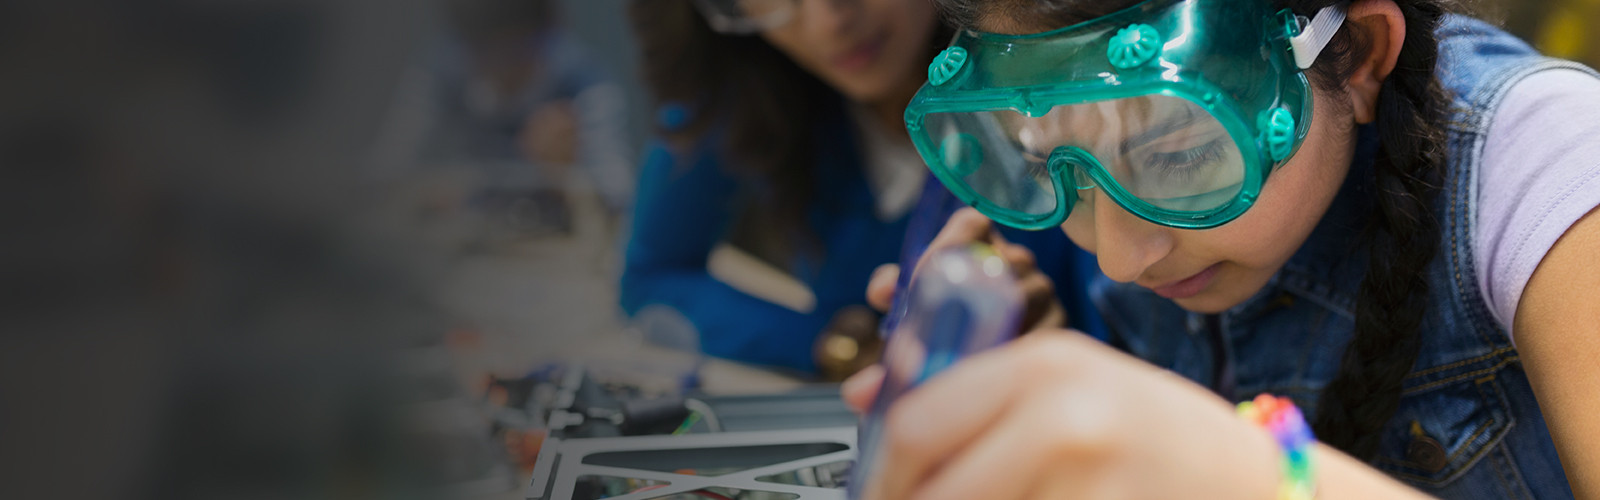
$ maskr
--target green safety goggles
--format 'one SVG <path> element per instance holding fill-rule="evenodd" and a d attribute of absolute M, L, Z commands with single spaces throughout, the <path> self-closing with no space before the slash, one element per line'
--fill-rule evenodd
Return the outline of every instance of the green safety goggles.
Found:
<path fill-rule="evenodd" d="M 910 103 L 904 117 L 914 144 L 932 171 L 954 194 L 997 222 L 1024 229 L 1043 229 L 1065 222 L 1083 189 L 1097 188 L 1127 211 L 1159 225 L 1195 229 L 1212 228 L 1239 217 L 1255 202 L 1270 172 L 1293 156 L 1308 131 L 1312 110 L 1311 90 L 1304 73 L 1345 19 L 1342 5 L 1321 10 L 1313 21 L 1286 11 L 1273 12 L 1264 0 L 1149 0 L 1116 13 L 1053 31 L 1019 37 L 962 30 L 929 67 L 929 79 Z"/>

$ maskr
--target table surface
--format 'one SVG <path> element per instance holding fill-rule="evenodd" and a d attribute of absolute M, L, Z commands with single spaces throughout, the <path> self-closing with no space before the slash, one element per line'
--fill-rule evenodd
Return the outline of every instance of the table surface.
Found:
<path fill-rule="evenodd" d="M 472 339 L 470 347 L 450 346 L 450 362 L 462 388 L 469 392 L 480 389 L 485 372 L 515 378 L 547 363 L 582 364 L 593 373 L 617 368 L 649 374 L 653 364 L 676 369 L 695 361 L 696 355 L 646 344 L 619 308 L 617 285 L 621 262 L 620 227 L 602 214 L 593 198 L 575 207 L 574 234 L 532 237 L 470 211 L 445 209 L 420 218 L 413 206 L 388 211 L 389 225 L 420 237 L 418 243 L 436 254 L 448 256 L 434 280 L 429 299 Z M 767 369 L 715 358 L 705 360 L 700 370 L 702 392 L 715 395 L 753 395 L 782 393 L 805 387 L 805 380 Z M 772 295 L 774 303 L 806 308 L 809 292 L 755 261 L 725 250 L 714 256 L 714 275 L 744 277 L 740 283 L 729 283 L 752 293 Z M 476 497 L 498 499 L 522 499 L 524 492 L 518 489 Z M 662 376 L 657 381 L 671 381 L 675 378 Z M 526 485 L 528 477 L 521 477 L 518 484 Z"/>
<path fill-rule="evenodd" d="M 621 270 L 620 224 L 606 220 L 595 200 L 581 196 L 574 210 L 574 235 L 525 237 L 470 212 L 459 211 L 421 221 L 404 221 L 452 256 L 441 273 L 432 298 L 447 314 L 479 334 L 482 356 L 470 363 L 500 375 L 515 376 L 548 362 L 609 364 L 672 361 L 677 352 L 641 343 L 618 306 L 617 280 Z M 801 386 L 804 381 L 785 374 L 720 359 L 708 359 L 701 372 L 703 391 L 719 394 L 779 393 Z M 742 286 L 764 286 L 794 302 L 798 290 L 769 269 L 753 269 L 741 273 L 740 266 L 760 266 L 753 259 L 727 258 L 725 250 L 715 266 L 719 272 L 759 277 Z"/>

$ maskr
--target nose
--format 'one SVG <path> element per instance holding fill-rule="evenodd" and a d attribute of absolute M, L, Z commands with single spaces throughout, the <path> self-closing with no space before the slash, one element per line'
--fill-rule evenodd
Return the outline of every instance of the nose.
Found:
<path fill-rule="evenodd" d="M 847 31 L 857 17 L 857 11 L 859 7 L 859 0 L 796 0 L 799 17 L 797 20 L 805 25 L 807 30 L 821 36 L 833 36 Z"/>
<path fill-rule="evenodd" d="M 1079 194 L 1093 197 L 1093 207 L 1095 251 L 1102 271 L 1107 277 L 1119 282 L 1132 282 L 1137 280 L 1147 268 L 1166 257 L 1174 248 L 1174 239 L 1170 229 L 1137 217 L 1109 199 L 1102 189 L 1082 190 Z"/>

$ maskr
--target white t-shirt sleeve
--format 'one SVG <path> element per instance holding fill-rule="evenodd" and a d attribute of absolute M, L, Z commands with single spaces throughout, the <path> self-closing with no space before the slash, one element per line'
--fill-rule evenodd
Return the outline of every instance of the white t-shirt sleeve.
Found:
<path fill-rule="evenodd" d="M 1509 332 L 1524 288 L 1539 263 L 1565 231 L 1600 203 L 1600 78 L 1575 70 L 1550 70 L 1533 75 L 1514 85 L 1492 119 L 1478 172 L 1478 199 L 1473 247 L 1479 289 L 1499 324 Z"/>

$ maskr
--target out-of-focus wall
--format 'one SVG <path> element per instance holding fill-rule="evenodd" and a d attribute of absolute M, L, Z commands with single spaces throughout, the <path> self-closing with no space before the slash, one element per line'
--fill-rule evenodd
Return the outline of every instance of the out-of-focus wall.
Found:
<path fill-rule="evenodd" d="M 1596 33 L 1593 27 L 1600 24 L 1600 0 L 1480 0 L 1467 4 L 1469 10 L 1489 20 L 1502 22 L 1508 30 L 1533 44 L 1547 55 L 1580 61 L 1592 66 L 1600 66 L 1600 33 Z"/>
<path fill-rule="evenodd" d="M 564 16 L 568 29 L 590 49 L 595 53 L 597 61 L 605 67 L 616 80 L 624 86 L 628 96 L 632 137 L 636 146 L 643 143 L 650 131 L 648 117 L 652 116 L 647 92 L 643 89 L 638 71 L 636 44 L 627 14 L 629 0 L 563 0 Z M 634 151 L 641 150 L 635 146 Z"/>

